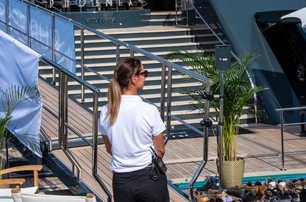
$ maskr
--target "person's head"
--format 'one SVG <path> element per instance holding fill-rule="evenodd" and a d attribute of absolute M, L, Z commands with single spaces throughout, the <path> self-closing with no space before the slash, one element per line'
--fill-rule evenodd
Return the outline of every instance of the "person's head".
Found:
<path fill-rule="evenodd" d="M 133 94 L 137 94 L 138 91 L 143 89 L 146 77 L 148 73 L 144 68 L 140 60 L 133 58 L 127 58 L 120 61 L 115 67 L 114 72 L 113 78 L 109 86 L 108 93 L 108 100 L 109 104 L 108 111 L 109 118 L 111 125 L 115 122 L 119 109 L 121 100 L 121 95 L 126 93 Z"/>

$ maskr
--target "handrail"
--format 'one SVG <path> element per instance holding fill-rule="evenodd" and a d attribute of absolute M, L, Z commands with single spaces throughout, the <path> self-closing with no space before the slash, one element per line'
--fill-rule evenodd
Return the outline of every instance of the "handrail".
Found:
<path fill-rule="evenodd" d="M 184 74 L 186 74 L 196 79 L 201 82 L 208 83 L 206 84 L 211 85 L 211 81 L 207 78 L 195 72 L 182 67 L 182 66 L 178 65 L 167 60 L 159 56 L 152 54 L 151 53 L 147 51 L 137 47 L 131 44 L 129 44 L 113 37 L 106 34 L 102 32 L 89 27 L 71 19 L 56 13 L 52 12 L 52 15 L 54 15 L 58 17 L 68 21 L 74 25 L 81 29 L 87 30 L 97 35 L 102 38 L 110 40 L 113 43 L 120 46 L 123 46 L 130 50 L 134 52 L 140 53 L 151 59 L 155 60 L 163 64 L 164 63 L 169 67 L 173 68 L 178 71 L 179 71 Z M 45 11 L 50 12 L 49 10 L 40 6 L 34 4 L 25 0 L 20 0 L 22 1 Z"/>
<path fill-rule="evenodd" d="M 100 93 L 100 90 L 96 87 L 93 85 L 89 83 L 85 80 L 83 80 L 78 77 L 72 73 L 68 70 L 62 67 L 56 63 L 52 61 L 51 61 L 45 57 L 43 56 L 42 55 L 41 61 L 43 61 L 52 66 L 58 70 L 62 71 L 64 73 L 71 78 L 76 81 L 80 84 L 86 87 L 90 90 L 97 93 Z"/>
<path fill-rule="evenodd" d="M 93 175 L 104 191 L 107 194 L 109 202 L 111 201 L 111 194 L 103 182 L 99 177 L 97 174 L 97 153 L 98 125 L 98 94 L 100 94 L 100 90 L 91 84 L 86 81 L 79 78 L 64 68 L 53 62 L 44 57 L 43 56 L 42 60 L 47 63 L 54 67 L 58 70 L 60 70 L 60 75 L 65 74 L 63 75 L 68 76 L 93 92 L 94 96 L 93 122 L 93 127 L 92 131 L 93 135 L 93 141 L 91 145 L 88 141 L 84 141 L 88 144 L 93 147 L 92 166 L 92 171 Z M 60 139 L 59 142 L 64 142 L 62 145 L 63 150 L 69 159 L 71 161 L 75 164 L 78 169 L 79 173 L 78 178 L 79 179 L 81 175 L 81 167 L 67 148 L 67 137 L 63 138 L 65 139 Z M 60 79 L 60 90 L 65 89 L 67 85 L 67 79 Z M 69 126 L 66 119 L 63 124 L 65 127 L 69 127 Z M 66 108 L 67 106 L 67 101 L 61 99 L 61 103 L 66 103 Z M 64 96 L 66 100 L 67 98 L 67 92 L 63 92 L 66 96 Z M 59 119 L 63 121 L 61 116 L 59 116 Z M 63 129 L 60 130 L 64 130 L 63 134 L 64 133 L 67 132 Z M 66 85 L 62 86 L 62 84 L 63 83 Z M 60 97 L 62 97 L 61 94 L 63 93 L 60 93 Z"/>
<path fill-rule="evenodd" d="M 204 156 L 203 160 L 197 169 L 189 183 L 189 190 L 191 199 L 194 200 L 194 196 L 193 189 L 195 183 L 198 177 L 201 173 L 207 162 L 208 156 L 208 136 L 207 138 L 206 135 L 204 137 Z M 193 0 L 186 0 L 185 4 L 190 3 L 191 7 L 195 10 L 195 14 L 199 16 L 199 17 L 207 27 L 210 31 L 222 45 L 225 45 L 225 43 L 207 22 L 195 6 L 193 2 Z M 254 95 L 254 101 L 255 119 L 256 124 L 257 122 L 257 96 L 255 92 Z M 248 71 L 246 71 L 249 80 L 252 87 L 256 87 L 255 86 Z M 239 59 L 235 53 L 231 50 L 231 55 L 239 62 L 237 63 L 241 63 L 240 59 Z M 223 148 L 221 147 L 220 146 L 218 153 L 222 153 L 221 149 Z M 187 22 L 186 20 L 188 26 L 188 9 L 187 12 Z M 221 183 L 218 191 L 222 190 Z M 221 177 L 221 173 L 219 173 L 219 178 L 221 182 Z M 219 164 L 220 168 L 222 163 L 220 160 Z M 220 135 L 222 136 L 222 131 L 221 131 Z M 207 127 L 204 130 L 208 130 Z M 208 131 L 207 132 L 206 131 L 204 132 L 208 134 Z"/>
<path fill-rule="evenodd" d="M 20 0 L 22 1 L 52 14 L 53 18 L 56 16 L 67 21 L 80 29 L 81 33 L 81 44 L 84 43 L 84 37 L 82 37 L 82 33 L 85 30 L 89 31 L 98 36 L 111 41 L 116 47 L 116 62 L 118 62 L 120 58 L 120 47 L 122 46 L 127 48 L 130 52 L 131 57 L 133 57 L 135 53 L 141 54 L 148 58 L 160 62 L 163 70 L 162 82 L 165 86 L 163 88 L 167 85 L 167 91 L 165 88 L 161 101 L 161 107 L 164 101 L 168 103 L 166 108 L 164 107 L 161 108 L 161 114 L 165 114 L 166 109 L 166 114 L 167 136 L 170 136 L 171 121 L 172 115 L 171 117 L 172 79 L 172 71 L 175 70 L 207 85 L 206 90 L 209 89 L 212 84 L 211 80 L 195 72 L 176 64 L 166 60 L 145 50 L 139 48 L 135 46 L 119 40 L 99 31 L 83 25 L 77 22 L 50 11 L 40 6 L 35 5 L 24 0 Z M 97 96 L 100 92 L 96 87 L 83 80 L 84 76 L 84 72 L 82 69 L 82 77 L 79 78 L 56 63 L 45 58 L 45 61 L 60 72 L 60 117 L 60 124 L 59 129 L 61 136 L 59 142 L 63 145 L 63 149 L 67 149 L 67 81 L 67 77 L 72 78 L 83 86 L 83 85 L 92 91 L 94 95 L 93 124 L 93 164 L 92 168 L 93 176 L 96 178 L 103 189 L 108 196 L 108 200 L 112 200 L 110 193 L 97 174 L 97 132 L 98 110 L 98 100 Z M 83 64 L 85 58 L 81 59 L 81 63 L 75 62 L 81 64 L 81 68 L 86 68 L 92 70 Z M 208 129 L 204 129 L 203 133 L 206 139 L 208 136 Z M 54 45 L 52 42 L 52 56 L 54 53 Z M 168 75 L 164 74 L 168 69 Z M 167 94 L 167 100 L 165 100 L 165 94 Z M 97 74 L 102 78 L 104 75 Z M 91 71 L 96 74 L 99 72 Z M 28 32 L 26 36 L 30 36 Z M 80 51 L 84 51 L 83 47 Z M 81 93 L 85 93 L 83 89 Z M 206 158 L 207 154 L 203 156 Z"/>
<path fill-rule="evenodd" d="M 285 169 L 284 151 L 284 126 L 301 125 L 305 125 L 306 123 L 306 122 L 302 121 L 304 122 L 290 123 L 285 123 L 284 116 L 284 112 L 293 111 L 301 111 L 306 110 L 306 106 L 302 106 L 304 107 L 299 107 L 283 108 L 279 108 L 275 111 L 280 113 L 280 122 L 281 138 L 281 156 L 282 166 L 281 170 L 287 170 Z"/>

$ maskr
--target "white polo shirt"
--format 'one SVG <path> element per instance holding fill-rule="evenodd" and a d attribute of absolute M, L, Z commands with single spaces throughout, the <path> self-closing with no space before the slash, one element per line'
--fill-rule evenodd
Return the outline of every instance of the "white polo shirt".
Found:
<path fill-rule="evenodd" d="M 137 95 L 123 95 L 122 98 L 118 115 L 114 124 L 110 126 L 108 117 L 106 115 L 108 107 L 108 104 L 103 106 L 101 111 L 99 123 L 99 129 L 102 134 L 107 136 L 112 146 L 112 159 L 111 166 L 113 171 L 118 173 L 136 171 L 146 167 L 152 162 L 152 156 L 150 146 L 153 146 L 153 142 L 152 138 L 162 133 L 165 129 L 164 123 L 161 119 L 160 114 L 156 106 L 145 102 Z"/>

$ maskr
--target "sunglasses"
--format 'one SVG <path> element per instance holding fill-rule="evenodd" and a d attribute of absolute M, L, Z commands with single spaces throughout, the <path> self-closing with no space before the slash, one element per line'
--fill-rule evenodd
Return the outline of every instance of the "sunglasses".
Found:
<path fill-rule="evenodd" d="M 144 70 L 143 72 L 139 72 L 138 75 L 142 75 L 146 78 L 148 75 L 148 70 Z"/>

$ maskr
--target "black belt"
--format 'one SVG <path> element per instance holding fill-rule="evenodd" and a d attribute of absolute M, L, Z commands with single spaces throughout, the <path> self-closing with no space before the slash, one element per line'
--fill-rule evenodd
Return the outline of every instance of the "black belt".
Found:
<path fill-rule="evenodd" d="M 149 164 L 148 166 L 142 169 L 134 171 L 128 172 L 117 173 L 119 172 L 113 172 L 114 175 L 121 176 L 129 176 L 134 174 L 145 173 L 151 170 L 152 166 L 152 164 Z"/>

